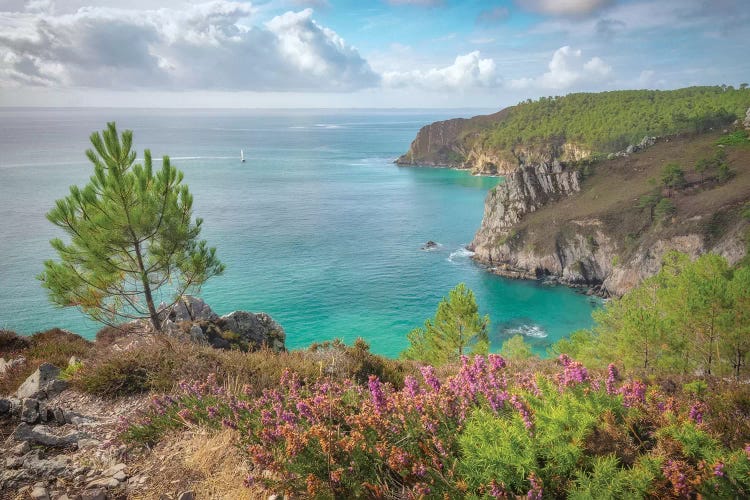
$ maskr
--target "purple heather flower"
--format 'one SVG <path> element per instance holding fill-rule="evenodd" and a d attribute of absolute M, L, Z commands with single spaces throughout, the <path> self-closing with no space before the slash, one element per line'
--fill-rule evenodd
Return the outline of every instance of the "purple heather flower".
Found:
<path fill-rule="evenodd" d="M 543 487 L 542 483 L 533 471 L 529 475 L 529 480 L 531 487 L 527 494 L 527 498 L 530 500 L 543 500 Z"/>
<path fill-rule="evenodd" d="M 526 428 L 533 436 L 533 429 L 534 425 L 531 413 L 526 404 L 515 394 L 510 397 L 510 402 L 516 409 L 520 414 Z"/>
<path fill-rule="evenodd" d="M 725 466 L 723 462 L 719 462 L 714 466 L 713 473 L 715 477 L 723 477 L 725 476 L 724 469 Z"/>
<path fill-rule="evenodd" d="M 612 395 L 616 394 L 617 391 L 615 385 L 618 379 L 619 374 L 617 369 L 614 364 L 609 364 L 607 377 L 605 384 L 607 394 Z"/>
<path fill-rule="evenodd" d="M 644 403 L 647 386 L 639 380 L 635 380 L 622 386 L 619 391 L 623 394 L 623 405 L 626 407 L 631 407 L 639 403 Z"/>
<path fill-rule="evenodd" d="M 218 414 L 218 408 L 214 406 L 210 406 L 206 408 L 208 409 L 207 410 L 209 417 L 213 418 L 217 416 Z"/>
<path fill-rule="evenodd" d="M 382 390 L 382 386 L 380 382 L 378 377 L 374 375 L 370 375 L 368 385 L 370 391 L 371 397 L 373 404 L 377 413 L 382 413 L 386 408 L 386 399 Z"/>
<path fill-rule="evenodd" d="M 413 376 L 409 375 L 404 378 L 404 392 L 408 397 L 413 398 L 419 394 L 420 392 L 419 384 Z"/>
<path fill-rule="evenodd" d="M 703 414 L 706 408 L 702 402 L 695 402 L 691 407 L 689 411 L 689 416 L 690 420 L 691 420 L 697 424 L 701 424 L 703 421 Z"/>
<path fill-rule="evenodd" d="M 420 367 L 420 371 L 425 381 L 425 383 L 433 389 L 433 391 L 438 392 L 440 389 L 441 385 L 439 381 L 435 375 L 435 369 L 431 366 L 424 366 Z"/>

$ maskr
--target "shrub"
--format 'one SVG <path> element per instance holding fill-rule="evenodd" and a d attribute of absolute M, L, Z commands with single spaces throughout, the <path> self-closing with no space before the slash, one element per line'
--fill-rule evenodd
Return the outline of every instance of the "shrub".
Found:
<path fill-rule="evenodd" d="M 292 496 L 327 498 L 376 497 L 493 497 L 525 495 L 529 498 L 585 498 L 746 497 L 750 491 L 750 450 L 743 445 L 731 452 L 709 432 L 710 410 L 674 383 L 667 392 L 638 380 L 621 381 L 613 365 L 604 373 L 592 374 L 581 364 L 561 355 L 557 364 L 539 362 L 535 375 L 530 369 L 514 370 L 498 355 L 463 357 L 458 372 L 440 381 L 431 367 L 422 367 L 422 382 L 408 376 L 401 391 L 370 376 L 366 386 L 329 376 L 311 382 L 286 371 L 276 385 L 257 397 L 249 390 L 227 390 L 210 377 L 203 383 L 182 383 L 178 395 L 154 398 L 151 409 L 130 423 L 121 437 L 128 441 L 155 443 L 169 430 L 200 427 L 237 429 L 235 445 L 249 453 L 247 484 L 259 483 Z"/>
<path fill-rule="evenodd" d="M 20 336 L 15 332 L 7 330 L 0 330 L 0 354 L 5 355 L 12 354 L 27 349 L 31 344 L 28 338 Z"/>
<path fill-rule="evenodd" d="M 534 354 L 529 344 L 525 342 L 523 335 L 518 334 L 503 342 L 501 349 L 500 354 L 509 359 L 521 360 L 530 358 L 534 356 Z"/>

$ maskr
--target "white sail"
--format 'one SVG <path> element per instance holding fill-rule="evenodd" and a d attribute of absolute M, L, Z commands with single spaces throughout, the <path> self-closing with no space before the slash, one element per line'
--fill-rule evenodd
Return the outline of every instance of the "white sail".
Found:
<path fill-rule="evenodd" d="M 241 149 L 241 162 L 245 162 L 244 155 L 244 150 Z"/>

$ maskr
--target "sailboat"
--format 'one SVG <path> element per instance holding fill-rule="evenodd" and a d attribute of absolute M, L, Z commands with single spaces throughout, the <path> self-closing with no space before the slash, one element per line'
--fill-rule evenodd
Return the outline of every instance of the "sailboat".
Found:
<path fill-rule="evenodd" d="M 241 162 L 244 163 L 245 163 L 244 152 L 245 151 L 241 149 Z"/>

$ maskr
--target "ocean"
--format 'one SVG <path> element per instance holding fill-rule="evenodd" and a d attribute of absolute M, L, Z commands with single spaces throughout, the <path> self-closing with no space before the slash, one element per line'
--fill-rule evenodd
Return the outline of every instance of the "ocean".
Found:
<path fill-rule="evenodd" d="M 55 257 L 48 241 L 62 233 L 44 218 L 56 199 L 66 196 L 70 184 L 84 185 L 93 171 L 84 154 L 90 133 L 104 129 L 106 122 L 116 120 L 119 130 L 132 129 L 139 156 L 148 147 L 156 159 L 166 154 L 183 173 L 194 197 L 194 214 L 204 219 L 202 234 L 226 265 L 226 273 L 207 282 L 199 293 L 219 315 L 235 310 L 266 311 L 286 329 L 288 349 L 337 338 L 349 343 L 362 336 L 376 353 L 394 357 L 407 346 L 406 333 L 434 315 L 438 302 L 460 281 L 475 292 L 481 313 L 490 315 L 492 348 L 497 350 L 507 336 L 522 332 L 540 353 L 555 340 L 592 324 L 590 314 L 600 302 L 564 287 L 504 279 L 484 271 L 465 249 L 481 222 L 485 193 L 503 179 L 480 177 L 449 169 L 398 167 L 391 162 L 405 151 L 421 126 L 442 119 L 480 114 L 480 110 L 150 110 L 122 109 L 0 109 L 0 328 L 29 334 L 53 327 L 66 328 L 91 339 L 100 327 L 74 308 L 59 309 L 51 305 L 35 276 L 41 272 L 44 260 Z M 430 252 L 420 248 L 428 239 L 440 245 Z M 239 162 L 242 148 L 247 163 Z"/>

